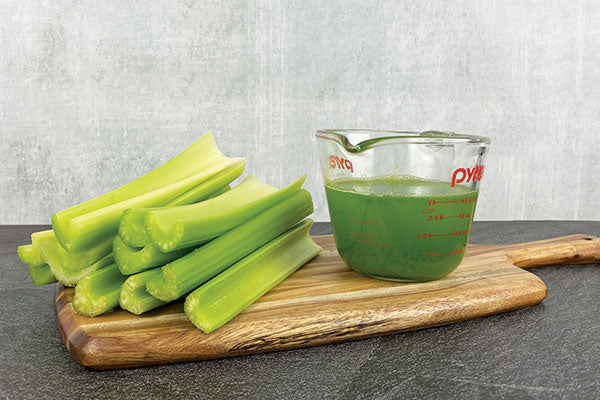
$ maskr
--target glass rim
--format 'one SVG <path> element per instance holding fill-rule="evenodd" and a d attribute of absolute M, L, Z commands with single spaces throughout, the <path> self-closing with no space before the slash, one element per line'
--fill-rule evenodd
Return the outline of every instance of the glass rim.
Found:
<path fill-rule="evenodd" d="M 372 147 L 396 144 L 417 144 L 449 146 L 458 145 L 474 145 L 485 146 L 492 142 L 489 137 L 462 134 L 458 134 L 453 132 L 429 130 L 425 131 L 400 131 L 384 130 L 362 129 L 322 129 L 317 131 L 315 135 L 317 138 L 331 140 L 336 142 L 343 146 L 348 152 L 360 152 Z M 360 133 L 372 135 L 372 137 L 355 144 L 350 142 L 347 135 Z"/>

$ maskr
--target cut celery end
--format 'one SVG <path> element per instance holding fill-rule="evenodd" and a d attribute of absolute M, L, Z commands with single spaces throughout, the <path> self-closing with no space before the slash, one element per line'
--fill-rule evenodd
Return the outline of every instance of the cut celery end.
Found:
<path fill-rule="evenodd" d="M 45 264 L 45 263 L 41 256 L 39 249 L 41 243 L 48 240 L 52 240 L 54 238 L 54 234 L 52 230 L 41 231 L 32 233 L 31 236 L 32 244 L 28 245 L 19 246 L 17 250 L 20 258 L 23 263 L 33 266 L 37 266 Z"/>
<path fill-rule="evenodd" d="M 47 264 L 40 265 L 28 265 L 28 269 L 30 277 L 35 286 L 41 286 L 53 283 L 57 281 L 54 275 Z"/>
<path fill-rule="evenodd" d="M 225 324 L 319 253 L 322 249 L 309 237 L 309 230 L 314 221 L 307 219 L 248 255 L 188 295 L 184 305 L 184 311 L 194 325 L 206 333 L 212 332 Z"/>
<path fill-rule="evenodd" d="M 272 186 L 261 182 L 250 174 L 242 183 L 225 194 L 203 202 L 186 206 L 151 210 L 146 213 L 145 222 L 146 232 L 151 241 L 162 251 L 170 251 L 191 246 L 218 236 L 247 220 L 264 210 L 301 189 L 305 176 L 283 189 L 279 190 Z"/>
<path fill-rule="evenodd" d="M 122 286 L 119 301 L 121 308 L 138 315 L 159 307 L 168 303 L 158 300 L 147 292 L 145 287 L 148 280 L 161 273 L 159 268 L 154 269 L 139 273 L 128 277 L 124 284 Z"/>
<path fill-rule="evenodd" d="M 150 243 L 141 248 L 131 247 L 122 240 L 119 235 L 114 239 L 113 250 L 113 254 L 118 267 L 122 274 L 127 275 L 135 274 L 142 271 L 158 266 L 162 266 L 168 262 L 183 256 L 193 250 L 193 248 L 185 249 L 164 253 Z"/>
<path fill-rule="evenodd" d="M 29 265 L 35 266 L 39 265 L 43 265 L 44 263 L 39 254 L 35 254 L 33 244 L 29 244 L 25 245 L 18 246 L 17 251 L 19 257 L 22 262 Z"/>
<path fill-rule="evenodd" d="M 165 207 L 170 207 L 191 204 L 195 202 L 214 197 L 224 193 L 230 190 L 229 184 L 234 180 L 241 175 L 245 167 L 245 163 L 241 163 L 217 175 L 187 191 L 165 205 Z M 119 236 L 129 245 L 135 247 L 142 247 L 149 241 L 146 235 L 144 224 L 144 219 L 145 213 L 150 208 L 136 209 L 126 210 L 121 217 L 118 229 Z"/>
<path fill-rule="evenodd" d="M 76 286 L 72 305 L 75 311 L 82 315 L 92 317 L 105 313 L 112 310 L 119 305 L 119 300 L 121 288 L 127 277 L 120 273 L 116 264 L 113 264 L 98 270 L 97 270 L 82 278 Z"/>
<path fill-rule="evenodd" d="M 108 206 L 152 191 L 195 174 L 210 166 L 214 158 L 224 156 L 216 146 L 212 132 L 207 132 L 182 152 L 156 169 L 133 181 L 121 187 L 85 202 L 56 213 L 53 217 L 53 224 L 61 243 L 67 242 L 62 237 L 62 228 L 66 226 L 71 219 Z"/>
<path fill-rule="evenodd" d="M 167 203 L 182 193 L 221 172 L 243 163 L 243 159 L 225 159 L 197 174 L 185 179 L 133 198 L 128 199 L 71 219 L 64 225 L 59 224 L 55 227 L 55 216 L 53 216 L 53 227 L 58 240 L 65 249 L 72 251 L 89 245 L 101 238 L 117 232 L 120 219 L 125 209 L 161 206 Z"/>
<path fill-rule="evenodd" d="M 284 200 L 188 254 L 162 267 L 162 274 L 149 280 L 146 286 L 147 291 L 156 298 L 165 301 L 172 301 L 191 291 L 210 279 L 237 261 L 287 230 L 314 211 L 311 195 L 305 189 L 301 189 Z"/>
<path fill-rule="evenodd" d="M 118 235 L 127 245 L 134 247 L 143 247 L 149 241 L 145 232 L 144 221 L 145 214 L 150 208 L 136 208 L 126 210 L 121 217 L 118 229 Z"/>
<path fill-rule="evenodd" d="M 40 253 L 45 261 L 49 266 L 51 271 L 59 282 L 66 286 L 75 286 L 81 278 L 101 268 L 114 263 L 112 253 L 105 256 L 91 265 L 79 271 L 74 271 L 66 270 L 62 265 L 60 261 L 60 253 L 64 251 L 54 236 L 52 239 L 41 244 L 40 249 Z"/>
<path fill-rule="evenodd" d="M 81 249 L 72 251 L 66 251 L 60 245 L 58 249 L 59 255 L 59 259 L 63 269 L 74 273 L 82 270 L 88 267 L 112 252 L 113 242 L 116 235 L 113 234 L 99 240 L 91 245 Z"/>

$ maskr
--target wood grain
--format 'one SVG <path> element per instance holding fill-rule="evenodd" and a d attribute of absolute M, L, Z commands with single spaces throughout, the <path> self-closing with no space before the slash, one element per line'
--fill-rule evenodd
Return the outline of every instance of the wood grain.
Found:
<path fill-rule="evenodd" d="M 387 282 L 364 277 L 350 270 L 337 254 L 332 236 L 318 236 L 313 239 L 325 249 L 320 255 L 264 296 L 225 326 L 208 335 L 195 328 L 183 313 L 182 302 L 173 303 L 139 317 L 122 310 L 94 318 L 83 317 L 74 312 L 71 305 L 74 290 L 55 284 L 55 309 L 59 328 L 67 348 L 78 363 L 96 369 L 109 369 L 229 357 L 332 343 L 431 327 L 513 310 L 540 303 L 546 296 L 546 285 L 534 275 L 515 266 L 536 267 L 543 265 L 598 262 L 600 255 L 600 238 L 584 235 L 573 235 L 542 241 L 511 245 L 491 246 L 469 245 L 463 262 L 453 273 L 437 281 L 411 284 Z"/>

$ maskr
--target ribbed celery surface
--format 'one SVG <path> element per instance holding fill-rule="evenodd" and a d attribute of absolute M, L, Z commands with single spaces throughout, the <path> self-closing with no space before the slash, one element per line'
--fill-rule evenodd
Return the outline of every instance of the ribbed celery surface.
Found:
<path fill-rule="evenodd" d="M 57 282 L 57 281 L 54 275 L 47 264 L 43 264 L 41 265 L 28 265 L 28 269 L 32 282 L 37 286 L 41 286 L 52 283 Z"/>
<path fill-rule="evenodd" d="M 126 275 L 134 274 L 158 266 L 162 266 L 170 261 L 182 257 L 194 249 L 192 248 L 177 250 L 166 253 L 163 252 L 150 243 L 141 248 L 132 247 L 125 243 L 121 237 L 117 236 L 114 240 L 113 249 L 114 258 L 121 272 Z"/>
<path fill-rule="evenodd" d="M 229 321 L 263 295 L 315 256 L 322 250 L 309 236 L 309 229 L 313 222 L 308 218 L 242 259 L 204 284 L 187 296 L 184 306 L 185 313 L 196 327 L 207 333 L 214 331 Z"/>
<path fill-rule="evenodd" d="M 216 147 L 211 133 L 207 133 L 180 154 L 158 168 L 128 184 L 96 198 L 57 213 L 52 216 L 52 223 L 54 232 L 61 245 L 69 251 L 80 249 L 93 243 L 100 238 L 116 232 L 122 212 L 129 208 L 162 206 L 205 181 L 218 174 L 244 163 L 244 159 L 228 158 Z"/>
<path fill-rule="evenodd" d="M 119 301 L 121 288 L 127 277 L 120 273 L 116 264 L 111 264 L 109 266 L 99 269 L 84 277 L 80 280 L 75 289 L 75 293 L 72 304 L 75 311 L 82 315 L 93 317 L 104 313 L 110 311 L 119 305 Z"/>
<path fill-rule="evenodd" d="M 207 199 L 215 197 L 230 190 L 229 183 L 239 177 L 245 168 L 245 164 L 242 163 L 213 177 L 207 181 L 200 184 L 179 196 L 165 205 L 165 207 L 170 207 L 190 204 Z M 145 212 L 153 208 L 135 208 L 124 211 L 119 224 L 118 231 L 119 236 L 128 244 L 133 247 L 142 247 L 149 242 L 145 231 L 144 222 Z"/>
<path fill-rule="evenodd" d="M 160 274 L 161 272 L 159 268 L 154 269 L 139 273 L 128 277 L 124 284 L 122 285 L 119 302 L 121 307 L 126 310 L 138 315 L 166 304 L 165 302 L 159 300 L 147 293 L 146 288 L 146 284 L 149 279 Z"/>
<path fill-rule="evenodd" d="M 210 279 L 237 261 L 279 235 L 313 212 L 312 196 L 306 190 L 300 189 L 287 198 L 190 253 L 162 267 L 160 275 L 149 280 L 146 286 L 147 291 L 155 297 L 164 301 L 172 301 L 191 291 Z"/>
<path fill-rule="evenodd" d="M 304 176 L 289 186 L 280 190 L 270 185 L 261 182 L 250 174 L 244 181 L 230 191 L 218 197 L 192 205 L 151 210 L 146 213 L 145 222 L 146 233 L 154 245 L 164 252 L 171 251 L 191 246 L 218 236 L 245 221 L 295 192 L 299 190 L 306 176 Z"/>
<path fill-rule="evenodd" d="M 40 252 L 44 260 L 49 266 L 51 271 L 59 282 L 66 286 L 75 286 L 81 278 L 101 268 L 114 263 L 112 253 L 110 253 L 94 263 L 78 271 L 71 271 L 64 268 L 61 263 L 60 258 L 60 253 L 64 251 L 54 236 L 52 239 L 44 242 L 40 245 Z"/>

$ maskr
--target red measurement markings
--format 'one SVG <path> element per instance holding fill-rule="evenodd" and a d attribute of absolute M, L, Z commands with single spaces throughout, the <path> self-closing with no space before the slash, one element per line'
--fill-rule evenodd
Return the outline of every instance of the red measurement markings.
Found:
<path fill-rule="evenodd" d="M 473 197 L 466 197 L 462 199 L 449 201 L 437 201 L 433 199 L 428 200 L 428 206 L 432 206 L 438 204 L 462 203 L 464 204 L 471 203 L 475 202 L 477 200 L 477 196 Z"/>
<path fill-rule="evenodd" d="M 417 234 L 417 238 L 420 239 L 428 239 L 433 237 L 454 236 L 460 236 L 468 234 L 470 232 L 470 228 L 466 230 L 462 230 L 450 233 L 437 234 L 427 233 L 421 233 Z"/>
<path fill-rule="evenodd" d="M 438 251 L 430 252 L 424 252 L 424 256 L 425 258 L 430 257 L 434 257 L 448 255 L 458 255 L 462 253 L 463 252 L 463 248 L 458 248 L 460 249 L 453 249 L 452 251 L 444 252 L 436 252 Z"/>
<path fill-rule="evenodd" d="M 451 218 L 457 218 L 462 219 L 469 218 L 471 217 L 471 213 L 460 213 L 462 214 L 452 216 L 434 215 L 436 216 L 429 215 L 427 219 L 429 221 L 440 221 L 444 219 Z"/>

